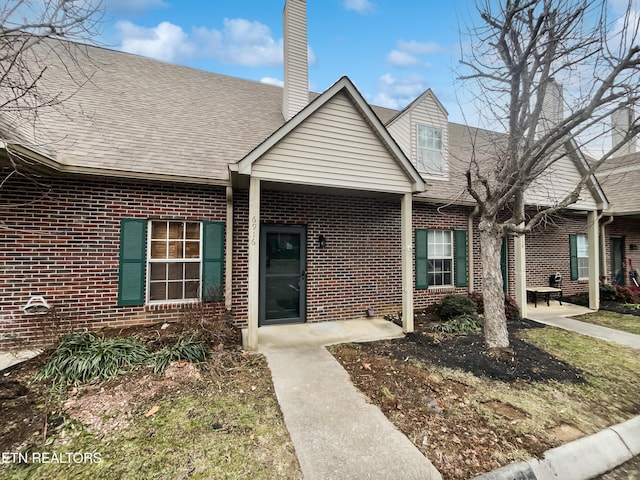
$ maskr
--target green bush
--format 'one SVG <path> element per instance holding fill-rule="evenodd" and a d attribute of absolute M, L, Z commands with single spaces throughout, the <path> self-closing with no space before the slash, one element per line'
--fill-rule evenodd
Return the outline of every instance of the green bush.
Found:
<path fill-rule="evenodd" d="M 449 320 L 464 314 L 475 315 L 477 311 L 477 308 L 474 302 L 466 295 L 454 294 L 448 294 L 442 298 L 438 306 L 438 314 L 441 320 Z"/>
<path fill-rule="evenodd" d="M 171 361 L 187 360 L 193 363 L 198 363 L 205 360 L 208 354 L 208 350 L 204 341 L 191 338 L 182 337 L 173 347 L 166 347 L 154 354 L 154 373 L 161 373 Z"/>
<path fill-rule="evenodd" d="M 455 317 L 445 322 L 439 322 L 432 325 L 431 330 L 443 333 L 458 335 L 460 334 L 475 333 L 481 331 L 481 322 L 475 314 L 469 314 L 465 313 Z"/>
<path fill-rule="evenodd" d="M 48 361 L 36 375 L 36 380 L 52 379 L 55 384 L 78 385 L 95 381 L 99 382 L 110 379 L 144 365 L 153 364 L 155 373 L 161 373 L 171 361 L 186 360 L 197 363 L 205 360 L 209 351 L 204 341 L 188 337 L 180 338 L 176 344 L 152 353 L 143 345 L 133 338 L 108 338 L 100 337 L 88 332 L 78 335 L 73 335 L 63 339 L 59 346 L 53 353 Z"/>
<path fill-rule="evenodd" d="M 613 285 L 609 284 L 600 284 L 600 299 L 603 301 L 616 301 L 616 289 Z"/>
<path fill-rule="evenodd" d="M 505 295 L 505 314 L 507 321 L 516 321 L 521 320 L 520 309 L 515 299 L 509 295 Z M 476 304 L 477 308 L 477 312 L 480 314 L 484 314 L 484 307 L 483 294 L 478 291 L 474 291 L 469 294 L 469 298 Z"/>
<path fill-rule="evenodd" d="M 100 381 L 106 380 L 133 369 L 137 366 L 145 364 L 150 360 L 150 354 L 145 347 L 133 338 L 103 338 L 87 332 L 79 335 L 72 335 L 62 340 L 60 344 L 43 367 L 36 376 L 36 380 L 51 378 L 55 383 L 72 384 L 77 385 L 90 382 L 95 380 Z"/>

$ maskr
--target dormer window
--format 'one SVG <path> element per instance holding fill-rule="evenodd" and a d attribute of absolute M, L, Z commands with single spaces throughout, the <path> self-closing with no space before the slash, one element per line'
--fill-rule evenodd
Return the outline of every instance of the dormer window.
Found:
<path fill-rule="evenodd" d="M 444 166 L 442 150 L 442 129 L 418 124 L 417 127 L 417 165 L 419 171 L 434 174 L 444 174 Z"/>

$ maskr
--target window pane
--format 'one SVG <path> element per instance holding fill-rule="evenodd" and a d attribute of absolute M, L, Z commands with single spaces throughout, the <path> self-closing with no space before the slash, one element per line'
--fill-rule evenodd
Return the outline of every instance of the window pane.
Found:
<path fill-rule="evenodd" d="M 168 258 L 175 259 L 185 258 L 183 256 L 183 241 L 170 241 L 168 249 Z"/>
<path fill-rule="evenodd" d="M 181 222 L 170 222 L 169 227 L 169 238 L 172 239 L 183 239 L 183 232 L 184 224 Z"/>
<path fill-rule="evenodd" d="M 200 256 L 200 243 L 196 241 L 188 241 L 186 242 L 185 243 L 185 258 L 199 258 Z"/>
<path fill-rule="evenodd" d="M 186 263 L 185 266 L 185 279 L 199 279 L 200 277 L 200 263 Z"/>
<path fill-rule="evenodd" d="M 149 296 L 150 300 L 154 301 L 165 300 L 166 298 L 166 284 L 163 282 L 159 283 L 151 283 L 150 286 Z"/>
<path fill-rule="evenodd" d="M 168 282 L 168 292 L 167 299 L 180 299 L 184 298 L 183 295 L 183 282 Z"/>
<path fill-rule="evenodd" d="M 193 281 L 191 282 L 185 282 L 185 298 L 198 298 L 199 296 L 199 282 L 197 281 Z"/>
<path fill-rule="evenodd" d="M 163 241 L 151 241 L 151 258 L 167 258 L 166 256 L 167 252 L 166 243 L 163 239 Z"/>
<path fill-rule="evenodd" d="M 186 228 L 186 239 L 190 239 L 199 240 L 200 238 L 200 224 L 198 223 L 187 223 Z"/>
<path fill-rule="evenodd" d="M 168 279 L 171 280 L 182 280 L 183 278 L 183 263 L 169 263 L 168 266 Z"/>
<path fill-rule="evenodd" d="M 154 221 L 153 223 L 152 221 L 152 239 L 166 239 L 167 230 L 167 226 L 166 222 L 158 222 Z"/>
<path fill-rule="evenodd" d="M 151 263 L 150 266 L 150 280 L 166 280 L 166 264 L 162 263 Z"/>

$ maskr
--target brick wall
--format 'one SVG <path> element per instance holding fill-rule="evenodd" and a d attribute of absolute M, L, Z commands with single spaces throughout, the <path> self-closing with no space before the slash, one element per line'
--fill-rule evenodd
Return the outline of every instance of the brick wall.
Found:
<path fill-rule="evenodd" d="M 127 183 L 115 181 L 100 181 L 84 179 L 44 179 L 40 187 L 28 182 L 10 181 L 0 191 L 0 317 L 0 332 L 5 336 L 35 337 L 42 316 L 24 314 L 20 309 L 32 296 L 41 295 L 76 327 L 89 328 L 161 321 L 175 319 L 178 314 L 177 306 L 139 307 L 117 307 L 119 236 L 119 220 L 124 217 L 167 219 L 225 221 L 226 207 L 223 187 L 176 186 L 159 183 Z"/>
<path fill-rule="evenodd" d="M 312 322 L 363 317 L 367 308 L 373 307 L 378 315 L 400 310 L 402 301 L 401 292 L 400 202 L 343 196 L 262 191 L 261 218 L 264 224 L 305 225 L 307 234 L 307 320 Z M 239 324 L 246 325 L 247 313 L 247 256 L 248 192 L 236 192 L 234 206 L 233 291 L 234 317 Z M 325 249 L 319 248 L 317 238 L 321 234 L 326 237 L 327 244 Z"/>
<path fill-rule="evenodd" d="M 470 207 L 453 206 L 443 207 L 425 202 L 414 201 L 413 208 L 413 227 L 437 230 L 468 230 L 468 217 L 472 211 Z M 414 306 L 416 310 L 439 302 L 443 295 L 452 293 L 461 294 L 466 294 L 470 291 L 468 287 L 431 287 L 424 289 L 414 289 Z M 481 291 L 482 275 L 480 261 L 480 254 L 479 239 L 475 229 L 473 241 L 474 261 L 474 288 Z M 477 218 L 474 222 L 474 229 L 477 228 Z"/>
<path fill-rule="evenodd" d="M 563 293 L 568 295 L 588 291 L 588 281 L 584 280 L 572 281 L 570 271 L 569 234 L 587 234 L 587 216 L 567 216 L 562 218 L 558 217 L 552 219 L 534 229 L 525 239 L 527 280 L 527 284 L 533 286 L 547 286 L 549 275 L 559 272 L 563 279 Z"/>

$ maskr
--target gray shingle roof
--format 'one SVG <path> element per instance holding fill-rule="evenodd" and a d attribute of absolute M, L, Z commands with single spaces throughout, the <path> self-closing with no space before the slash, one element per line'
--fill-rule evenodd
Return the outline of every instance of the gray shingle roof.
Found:
<path fill-rule="evenodd" d="M 610 204 L 609 210 L 617 214 L 635 215 L 640 214 L 640 153 L 636 153 L 607 159 L 597 171 L 598 180 L 605 191 Z"/>
<path fill-rule="evenodd" d="M 228 177 L 227 164 L 238 160 L 284 123 L 281 112 L 282 88 L 169 64 L 146 58 L 96 47 L 84 47 L 88 55 L 78 55 L 81 72 L 69 59 L 68 48 L 57 48 L 45 53 L 48 66 L 41 86 L 70 97 L 60 105 L 39 110 L 34 129 L 30 119 L 24 119 L 19 130 L 18 140 L 40 153 L 51 155 L 67 169 L 90 167 L 114 174 L 118 172 L 195 177 L 207 182 L 226 181 Z M 6 118 L 0 122 L 3 137 L 15 138 L 16 119 Z M 65 68 L 71 69 L 71 79 Z M 84 82 L 79 88 L 74 82 Z M 56 55 L 62 58 L 64 65 L 57 59 Z"/>

